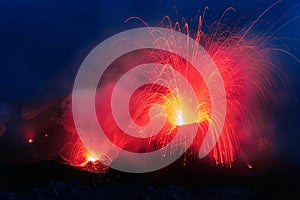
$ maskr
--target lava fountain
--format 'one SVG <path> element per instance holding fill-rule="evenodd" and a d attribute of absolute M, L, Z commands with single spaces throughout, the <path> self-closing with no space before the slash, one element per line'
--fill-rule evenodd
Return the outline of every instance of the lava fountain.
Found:
<path fill-rule="evenodd" d="M 198 130 L 191 146 L 185 154 L 184 160 L 198 158 L 198 154 L 209 126 L 212 122 L 212 106 L 211 95 L 204 80 L 191 63 L 171 51 L 144 49 L 125 54 L 113 62 L 104 73 L 99 82 L 95 100 L 96 111 L 99 123 L 108 138 L 117 146 L 128 151 L 139 153 L 144 152 L 151 152 L 164 147 L 175 137 L 179 128 L 191 124 L 197 124 Z M 192 38 L 206 50 L 217 67 L 222 77 L 226 94 L 226 116 L 224 126 L 216 144 L 208 156 L 215 164 L 230 167 L 234 161 L 238 159 L 247 160 L 241 145 L 243 141 L 250 139 L 249 134 L 259 134 L 263 128 L 262 119 L 266 110 L 266 104 L 276 104 L 276 99 L 273 94 L 271 88 L 284 82 L 281 74 L 278 70 L 272 57 L 272 53 L 268 39 L 265 34 L 257 35 L 250 35 L 250 31 L 254 24 L 262 17 L 264 13 L 247 28 L 237 30 L 221 23 L 222 18 L 214 24 L 210 31 L 205 32 L 202 27 L 204 15 L 199 18 L 197 31 L 190 30 L 187 22 L 182 27 L 178 21 L 174 25 L 168 16 L 163 19 L 161 26 L 184 33 Z M 152 110 L 153 106 L 158 105 L 163 108 L 166 120 L 157 134 L 149 136 L 141 133 L 140 138 L 133 137 L 120 128 L 116 122 L 111 107 L 111 98 L 116 84 L 123 75 L 134 67 L 146 63 L 154 63 L 163 66 L 160 70 L 152 69 L 138 71 L 135 78 L 126 80 L 134 83 L 135 79 L 151 77 L 158 74 L 159 78 L 151 84 L 146 84 L 138 88 L 131 96 L 129 102 L 129 113 L 133 123 L 142 127 L 150 124 L 153 116 L 158 117 L 163 114 Z M 62 105 L 64 112 L 60 122 L 70 134 L 73 139 L 62 148 L 61 155 L 71 164 L 77 166 L 84 166 L 105 159 L 108 164 L 118 157 L 118 152 L 113 152 L 107 149 L 103 149 L 103 155 L 98 155 L 89 151 L 80 141 L 73 121 L 71 100 L 68 96 Z M 188 99 L 189 94 L 174 75 L 174 70 L 180 73 L 189 83 L 196 96 L 197 102 L 196 109 L 190 106 Z M 181 46 L 173 42 L 173 36 L 169 34 L 167 42 L 171 49 L 181 50 Z M 197 60 L 196 52 L 190 52 L 191 59 Z M 126 92 L 119 91 L 118 95 L 121 99 Z M 232 10 L 230 7 L 224 14 Z M 160 84 L 165 81 L 165 85 Z"/>

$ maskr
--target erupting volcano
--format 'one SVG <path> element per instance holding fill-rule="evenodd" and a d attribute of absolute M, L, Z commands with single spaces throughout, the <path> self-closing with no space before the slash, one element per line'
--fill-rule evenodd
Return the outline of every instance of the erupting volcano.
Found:
<path fill-rule="evenodd" d="M 180 51 L 185 51 L 180 44 L 176 43 L 175 35 L 164 35 L 158 40 L 164 40 L 164 44 L 168 45 L 170 51 L 151 49 L 151 48 L 133 51 L 123 55 L 116 60 L 108 67 L 99 81 L 95 99 L 95 108 L 99 123 L 108 139 L 117 146 L 128 151 L 138 153 L 151 152 L 164 147 L 175 137 L 179 128 L 191 125 L 197 125 L 197 134 L 188 150 L 184 155 L 184 162 L 188 159 L 197 159 L 204 139 L 210 126 L 214 129 L 220 126 L 218 121 L 214 121 L 212 117 L 212 110 L 213 104 L 208 86 L 201 75 L 189 61 L 175 54 L 173 50 Z M 199 18 L 198 27 L 196 31 L 190 29 L 187 22 L 182 27 L 178 21 L 174 25 L 168 16 L 162 20 L 161 27 L 183 33 L 192 38 L 206 50 L 221 75 L 226 95 L 226 118 L 220 136 L 212 136 L 216 144 L 208 156 L 215 164 L 228 167 L 232 166 L 233 162 L 239 159 L 243 160 L 250 169 L 252 165 L 248 163 L 247 156 L 243 151 L 242 144 L 249 142 L 256 142 L 264 126 L 262 119 L 268 109 L 270 104 L 275 105 L 276 100 L 271 89 L 276 85 L 284 83 L 281 74 L 276 67 L 276 62 L 272 57 L 272 53 L 276 48 L 270 48 L 271 44 L 266 34 L 250 34 L 251 27 L 265 14 L 260 15 L 249 27 L 237 30 L 233 27 L 222 24 L 222 20 L 226 13 L 235 10 L 230 8 L 224 12 L 224 16 L 208 29 L 203 28 L 203 20 L 204 14 Z M 60 122 L 70 134 L 71 141 L 61 150 L 61 154 L 70 165 L 81 166 L 92 165 L 101 160 L 106 160 L 107 166 L 118 157 L 118 152 L 103 148 L 103 154 L 86 148 L 79 138 L 73 121 L 71 100 L 68 96 L 62 105 L 64 112 Z M 131 122 L 120 127 L 112 110 L 112 99 L 114 95 L 121 100 L 128 95 L 126 86 L 142 80 L 148 81 L 149 77 L 158 77 L 149 83 L 143 85 L 136 89 L 129 98 L 128 105 Z M 128 133 L 136 128 L 146 127 L 155 122 L 158 128 L 151 129 L 149 133 L 141 131 L 134 136 Z M 161 66 L 158 68 L 141 68 L 132 73 L 131 70 L 137 66 L 149 63 Z M 189 58 L 197 63 L 199 55 L 196 50 L 189 53 Z M 195 94 L 197 105 L 192 105 L 191 91 Z M 121 79 L 123 84 L 119 84 L 122 88 L 115 93 L 114 89 Z M 118 113 L 120 119 L 126 115 L 126 107 L 124 113 Z M 215 74 L 209 74 L 213 83 Z M 127 73 L 131 73 L 130 77 L 122 77 Z M 188 132 L 182 139 L 189 137 Z M 188 88 L 182 78 L 189 84 Z M 210 68 L 203 64 L 202 68 Z M 133 37 L 132 43 L 136 42 Z"/>

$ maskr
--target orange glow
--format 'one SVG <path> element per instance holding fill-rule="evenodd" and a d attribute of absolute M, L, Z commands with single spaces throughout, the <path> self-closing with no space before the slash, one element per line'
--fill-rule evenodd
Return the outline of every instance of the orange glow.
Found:
<path fill-rule="evenodd" d="M 98 160 L 93 156 L 91 155 L 92 156 L 88 156 L 87 159 L 88 162 L 94 162 Z"/>
<path fill-rule="evenodd" d="M 187 103 L 184 102 L 180 100 L 180 98 L 179 98 L 172 94 L 173 95 L 166 95 L 166 96 L 163 101 L 164 101 L 163 106 L 167 112 L 167 118 L 169 122 L 175 126 L 180 126 L 188 124 L 197 123 L 204 120 L 200 118 L 204 116 L 203 115 L 198 118 L 195 118 L 193 112 L 194 112 Z M 180 97 L 179 94 L 175 94 L 177 95 Z"/>
<path fill-rule="evenodd" d="M 199 123 L 201 119 L 194 118 L 192 117 L 193 115 L 191 114 L 193 111 L 188 105 L 178 99 L 179 98 L 172 94 L 167 94 L 163 99 L 162 105 L 166 111 L 167 113 L 167 119 L 172 125 L 177 126 L 185 125 L 186 124 Z"/>
<path fill-rule="evenodd" d="M 97 156 L 96 156 L 93 154 L 89 152 L 87 152 L 86 155 L 86 162 L 84 163 L 92 162 L 93 163 L 97 161 L 98 160 Z"/>
<path fill-rule="evenodd" d="M 35 141 L 31 138 L 29 138 L 28 141 L 28 143 L 33 143 Z"/>
<path fill-rule="evenodd" d="M 86 152 L 85 154 L 85 158 L 84 162 L 83 162 L 80 164 L 75 164 L 76 166 L 80 166 L 85 167 L 89 165 L 93 165 L 96 164 L 99 159 L 94 155 L 89 152 Z"/>

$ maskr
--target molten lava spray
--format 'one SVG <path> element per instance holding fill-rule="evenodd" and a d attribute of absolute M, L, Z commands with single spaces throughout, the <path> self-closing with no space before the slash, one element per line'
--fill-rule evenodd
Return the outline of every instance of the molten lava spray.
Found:
<path fill-rule="evenodd" d="M 164 50 L 145 49 L 126 54 L 117 59 L 105 72 L 99 83 L 96 98 L 96 111 L 99 122 L 108 138 L 116 145 L 126 150 L 134 152 L 150 152 L 161 148 L 170 142 L 177 132 L 178 127 L 188 124 L 198 124 L 198 132 L 191 147 L 185 154 L 185 158 L 196 158 L 212 118 L 212 106 L 210 94 L 206 84 L 201 76 L 189 62 L 177 55 Z M 214 24 L 210 31 L 202 31 L 203 17 L 199 17 L 199 26 L 195 32 L 189 29 L 189 25 L 186 22 L 182 28 L 178 22 L 173 25 L 169 18 L 165 17 L 162 24 L 163 27 L 182 32 L 193 38 L 208 52 L 216 65 L 223 79 L 227 100 L 226 104 L 227 108 L 225 123 L 218 142 L 208 156 L 215 164 L 230 167 L 234 161 L 240 158 L 246 159 L 241 146 L 242 142 L 250 138 L 250 134 L 260 133 L 263 125 L 262 121 L 266 104 L 276 102 L 271 89 L 281 78 L 271 57 L 271 51 L 267 48 L 269 44 L 267 38 L 260 35 L 248 35 L 252 25 L 247 29 L 236 31 L 232 28 L 221 23 L 221 19 Z M 145 63 L 157 63 L 165 67 L 159 72 L 170 79 L 174 76 L 169 69 L 174 69 L 182 74 L 191 85 L 197 97 L 198 102 L 196 119 L 190 114 L 196 111 L 191 109 L 188 102 L 183 101 L 185 92 L 173 90 L 155 83 L 142 86 L 131 96 L 129 109 L 131 117 L 134 123 L 140 126 L 144 126 L 150 123 L 149 113 L 152 106 L 158 104 L 162 106 L 166 112 L 167 120 L 162 129 L 154 136 L 142 138 L 136 138 L 124 133 L 115 122 L 110 106 L 113 89 L 117 81 L 126 72 L 136 66 Z M 72 140 L 68 142 L 61 151 L 61 155 L 72 165 L 79 166 L 95 163 L 100 159 L 107 159 L 108 164 L 118 157 L 118 152 L 112 152 L 103 148 L 103 155 L 95 155 L 84 147 L 77 135 L 72 116 L 70 97 L 67 97 L 62 105 L 64 112 L 60 122 L 71 135 Z M 155 72 L 150 70 L 141 72 L 145 77 L 150 76 Z M 182 48 L 172 42 L 172 35 L 170 35 L 170 48 Z M 171 84 L 176 87 L 179 82 L 174 78 Z M 119 94 L 121 99 L 123 94 Z M 232 10 L 228 9 L 225 13 Z M 253 166 L 248 164 L 249 168 Z"/>

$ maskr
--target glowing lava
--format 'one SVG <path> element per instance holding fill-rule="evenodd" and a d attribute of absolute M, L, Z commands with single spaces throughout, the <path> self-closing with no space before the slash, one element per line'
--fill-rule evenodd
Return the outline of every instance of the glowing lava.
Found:
<path fill-rule="evenodd" d="M 175 125 L 180 125 L 178 126 L 185 124 L 185 123 L 182 112 L 181 110 L 177 110 L 176 113 Z"/>
<path fill-rule="evenodd" d="M 31 138 L 29 138 L 28 141 L 28 143 L 33 143 L 35 141 Z"/>
<path fill-rule="evenodd" d="M 202 30 L 203 18 L 199 17 L 199 26 L 195 33 L 189 30 L 188 23 L 184 24 L 183 30 L 177 21 L 173 26 L 170 19 L 166 17 L 167 23 L 164 27 L 186 33 L 204 47 L 215 63 L 223 79 L 226 92 L 227 104 L 227 110 L 225 124 L 219 139 L 209 156 L 217 165 L 231 166 L 234 161 L 244 156 L 241 146 L 241 142 L 248 139 L 249 135 L 260 133 L 263 125 L 258 118 L 263 117 L 264 105 L 275 102 L 275 98 L 270 89 L 275 85 L 277 80 L 282 80 L 271 58 L 266 38 L 260 35 L 254 35 L 251 40 L 246 37 L 253 24 L 247 30 L 234 31 L 234 27 L 224 26 L 219 20 L 207 33 Z M 148 84 L 138 89 L 132 96 L 130 100 L 130 114 L 134 123 L 144 126 L 150 123 L 149 113 L 152 105 L 159 104 L 166 110 L 167 122 L 161 131 L 154 137 L 139 139 L 126 135 L 115 123 L 111 110 L 111 96 L 114 81 L 109 82 L 99 82 L 99 92 L 96 96 L 96 109 L 99 121 L 108 138 L 119 147 L 135 152 L 149 152 L 165 146 L 176 134 L 176 127 L 188 124 L 198 124 L 198 133 L 187 155 L 197 155 L 206 133 L 209 125 L 212 121 L 212 102 L 208 89 L 203 79 L 187 61 L 169 52 L 161 51 L 146 50 L 141 52 L 135 52 L 130 55 L 126 55 L 114 64 L 106 73 L 107 77 L 111 74 L 119 74 L 115 71 L 114 66 L 123 72 L 142 63 L 157 63 L 165 66 L 161 73 L 172 80 L 172 74 L 167 71 L 171 68 L 181 73 L 188 81 L 197 95 L 198 105 L 196 111 L 190 108 L 188 102 L 182 101 L 178 91 L 178 87 L 171 91 L 167 88 L 156 84 Z M 76 135 L 76 130 L 72 119 L 71 104 L 64 102 L 66 111 L 63 115 L 61 122 L 66 130 Z M 85 148 L 80 147 L 71 152 L 81 154 L 80 159 L 74 155 L 71 160 L 76 158 L 78 163 L 95 163 L 100 159 L 89 153 Z M 111 161 L 118 156 L 116 152 L 111 153 L 108 149 L 103 149 L 103 154 Z M 170 36 L 170 47 L 175 48 L 181 48 L 172 42 L 172 36 Z M 198 112 L 198 118 L 194 118 L 192 112 Z M 151 76 L 151 70 L 144 76 Z M 179 84 L 174 78 L 174 85 Z M 252 169 L 250 163 L 247 168 Z M 198 56 L 192 53 L 191 57 Z M 79 140 L 78 144 L 83 145 Z M 183 95 L 185 91 L 180 91 Z"/>
<path fill-rule="evenodd" d="M 98 160 L 95 156 L 87 154 L 87 159 L 86 157 L 87 162 L 96 162 Z"/>

